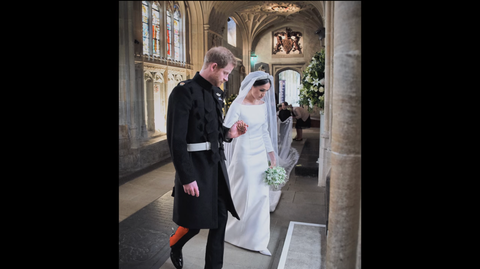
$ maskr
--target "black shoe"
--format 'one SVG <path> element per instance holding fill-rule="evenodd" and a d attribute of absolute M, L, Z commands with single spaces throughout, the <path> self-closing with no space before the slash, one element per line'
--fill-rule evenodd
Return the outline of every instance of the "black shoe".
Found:
<path fill-rule="evenodd" d="M 171 248 L 170 257 L 172 262 L 176 269 L 182 269 L 183 265 L 183 259 L 182 252 L 181 250 L 175 251 L 172 249 Z"/>

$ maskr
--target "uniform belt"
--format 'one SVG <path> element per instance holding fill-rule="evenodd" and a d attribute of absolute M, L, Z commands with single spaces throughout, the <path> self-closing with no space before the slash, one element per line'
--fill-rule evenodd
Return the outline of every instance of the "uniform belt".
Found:
<path fill-rule="evenodd" d="M 211 143 L 209 142 L 204 142 L 202 143 L 193 143 L 187 144 L 187 151 L 191 152 L 198 151 L 203 151 L 210 150 L 211 148 Z"/>

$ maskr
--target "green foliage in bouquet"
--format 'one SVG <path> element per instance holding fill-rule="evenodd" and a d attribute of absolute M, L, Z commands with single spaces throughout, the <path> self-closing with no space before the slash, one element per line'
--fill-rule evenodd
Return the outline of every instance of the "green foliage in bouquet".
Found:
<path fill-rule="evenodd" d="M 276 190 L 281 184 L 285 183 L 286 173 L 285 169 L 282 167 L 276 166 L 272 168 L 268 168 L 265 172 L 265 182 L 269 185 L 273 186 Z"/>
<path fill-rule="evenodd" d="M 307 106 L 310 113 L 315 105 L 321 109 L 325 108 L 324 107 L 324 79 L 325 63 L 325 59 L 324 48 L 320 51 L 315 53 L 310 63 L 307 67 L 303 73 L 303 76 L 300 87 L 299 104 L 302 106 Z"/>
<path fill-rule="evenodd" d="M 229 108 L 238 95 L 239 94 L 232 94 L 227 98 L 225 100 L 225 111 L 228 111 Z"/>

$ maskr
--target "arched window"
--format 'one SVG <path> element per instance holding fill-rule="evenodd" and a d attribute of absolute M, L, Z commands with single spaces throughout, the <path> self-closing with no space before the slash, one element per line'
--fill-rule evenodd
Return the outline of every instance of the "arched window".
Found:
<path fill-rule="evenodd" d="M 228 44 L 229 44 L 236 47 L 236 24 L 233 19 L 229 18 L 228 19 L 228 24 L 227 22 L 228 30 L 228 34 L 227 38 Z"/>
<path fill-rule="evenodd" d="M 145 54 L 149 54 L 149 7 L 149 3 L 146 1 L 142 1 L 142 13 L 143 39 L 143 53 Z"/>
<path fill-rule="evenodd" d="M 177 8 L 174 12 L 174 44 L 175 60 L 180 60 L 180 13 Z"/>
<path fill-rule="evenodd" d="M 172 53 L 171 42 L 171 22 L 172 21 L 171 18 L 170 10 L 167 9 L 167 44 L 167 57 L 170 58 L 171 58 Z"/>
<path fill-rule="evenodd" d="M 173 8 L 167 8 L 167 29 L 166 33 L 167 37 L 167 58 L 180 61 L 183 60 L 183 55 L 181 47 L 182 47 L 182 39 L 181 41 L 182 33 L 182 25 L 181 14 L 179 8 L 176 3 Z"/>
<path fill-rule="evenodd" d="M 162 56 L 172 60 L 184 61 L 183 42 L 183 22 L 179 4 L 172 1 L 142 1 L 142 22 L 143 44 L 143 54 L 159 57 Z"/>
<path fill-rule="evenodd" d="M 153 51 L 153 55 L 160 57 L 160 13 L 159 8 L 154 2 L 152 5 L 152 31 Z"/>

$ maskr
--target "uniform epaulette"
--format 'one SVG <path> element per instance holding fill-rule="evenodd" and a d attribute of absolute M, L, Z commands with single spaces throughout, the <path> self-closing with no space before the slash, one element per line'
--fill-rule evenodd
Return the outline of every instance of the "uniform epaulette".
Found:
<path fill-rule="evenodd" d="M 177 86 L 183 86 L 188 83 L 190 82 L 190 80 L 187 80 L 179 82 Z"/>

